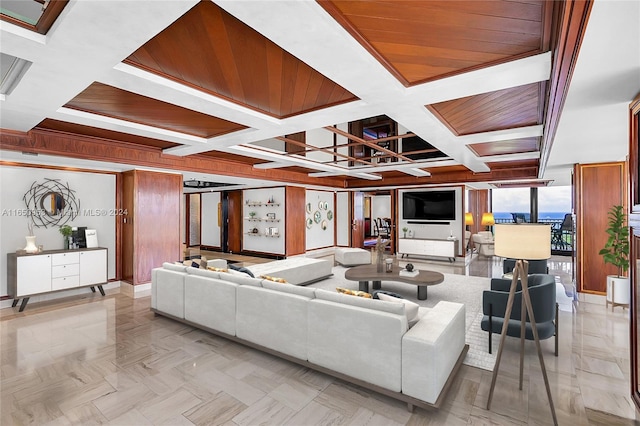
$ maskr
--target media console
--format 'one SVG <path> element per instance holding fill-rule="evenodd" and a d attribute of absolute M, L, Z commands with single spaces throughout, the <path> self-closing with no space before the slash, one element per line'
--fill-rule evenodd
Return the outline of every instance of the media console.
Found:
<path fill-rule="evenodd" d="M 456 254 L 458 251 L 458 240 L 438 239 L 404 238 L 400 238 L 398 241 L 398 253 L 402 254 L 402 258 L 406 255 L 416 255 L 440 257 L 446 257 L 451 262 L 455 261 Z"/>

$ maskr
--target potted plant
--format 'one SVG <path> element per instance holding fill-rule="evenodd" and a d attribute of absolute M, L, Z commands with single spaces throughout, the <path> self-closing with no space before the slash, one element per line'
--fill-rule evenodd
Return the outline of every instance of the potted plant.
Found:
<path fill-rule="evenodd" d="M 598 253 L 603 256 L 603 262 L 611 264 L 618 268 L 618 275 L 607 275 L 607 307 L 610 302 L 613 308 L 617 305 L 628 305 L 630 300 L 630 293 L 629 278 L 624 276 L 629 267 L 629 230 L 626 224 L 626 216 L 624 213 L 622 205 L 615 205 L 608 211 L 608 227 L 606 231 L 609 237 L 604 247 Z"/>
<path fill-rule="evenodd" d="M 69 249 L 69 238 L 72 234 L 72 227 L 68 225 L 62 225 L 64 226 L 60 226 L 59 231 L 63 236 L 64 248 L 65 249 Z"/>
<path fill-rule="evenodd" d="M 406 234 L 408 230 L 408 227 L 404 227 L 402 228 L 403 234 L 403 238 L 406 238 Z"/>

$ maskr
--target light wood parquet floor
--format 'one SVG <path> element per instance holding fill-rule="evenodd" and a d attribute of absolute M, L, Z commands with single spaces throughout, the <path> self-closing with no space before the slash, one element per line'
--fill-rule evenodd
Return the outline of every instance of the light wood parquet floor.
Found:
<path fill-rule="evenodd" d="M 463 365 L 442 408 L 436 411 L 417 409 L 411 414 L 404 404 L 151 313 L 150 298 L 132 299 L 116 292 L 104 297 L 91 293 L 72 298 L 30 305 L 22 314 L 11 308 L 0 311 L 0 425 L 77 425 L 102 424 L 125 425 L 202 425 L 206 424 L 239 425 L 464 425 L 470 424 L 527 425 L 552 424 L 544 386 L 533 346 L 526 346 L 524 391 L 518 391 L 518 341 L 506 345 L 491 412 L 485 409 L 492 373 Z M 560 425 L 595 425 L 634 424 L 635 411 L 629 397 L 629 368 L 628 313 L 620 308 L 606 311 L 603 301 L 599 303 L 577 303 L 573 312 L 560 312 L 560 357 L 545 352 L 545 359 Z M 450 265 L 444 262 L 429 263 L 428 267 L 446 272 L 482 276 L 498 276 L 502 267 L 498 259 L 475 259 L 467 265 Z M 558 274 L 569 289 L 571 280 L 571 258 L 553 258 L 550 273 Z"/>

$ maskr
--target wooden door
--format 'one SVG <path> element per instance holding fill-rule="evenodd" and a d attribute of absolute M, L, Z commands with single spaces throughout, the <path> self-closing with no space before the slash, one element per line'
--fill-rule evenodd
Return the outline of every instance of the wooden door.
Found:
<path fill-rule="evenodd" d="M 364 192 L 354 192 L 352 195 L 352 215 L 351 246 L 362 248 L 364 247 Z"/>
<path fill-rule="evenodd" d="M 227 203 L 227 212 L 228 212 L 226 237 L 227 239 L 227 248 L 230 253 L 240 253 L 242 250 L 242 235 L 243 231 L 242 226 L 243 226 L 242 215 L 243 217 L 242 191 L 233 191 L 226 193 L 228 194 Z"/>

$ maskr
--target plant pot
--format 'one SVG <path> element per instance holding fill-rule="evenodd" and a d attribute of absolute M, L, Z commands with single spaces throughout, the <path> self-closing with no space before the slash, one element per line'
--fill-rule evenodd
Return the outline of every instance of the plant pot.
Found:
<path fill-rule="evenodd" d="M 607 275 L 607 286 L 606 305 L 612 304 L 612 310 L 616 306 L 628 307 L 630 302 L 630 285 L 629 278 L 612 275 Z"/>

